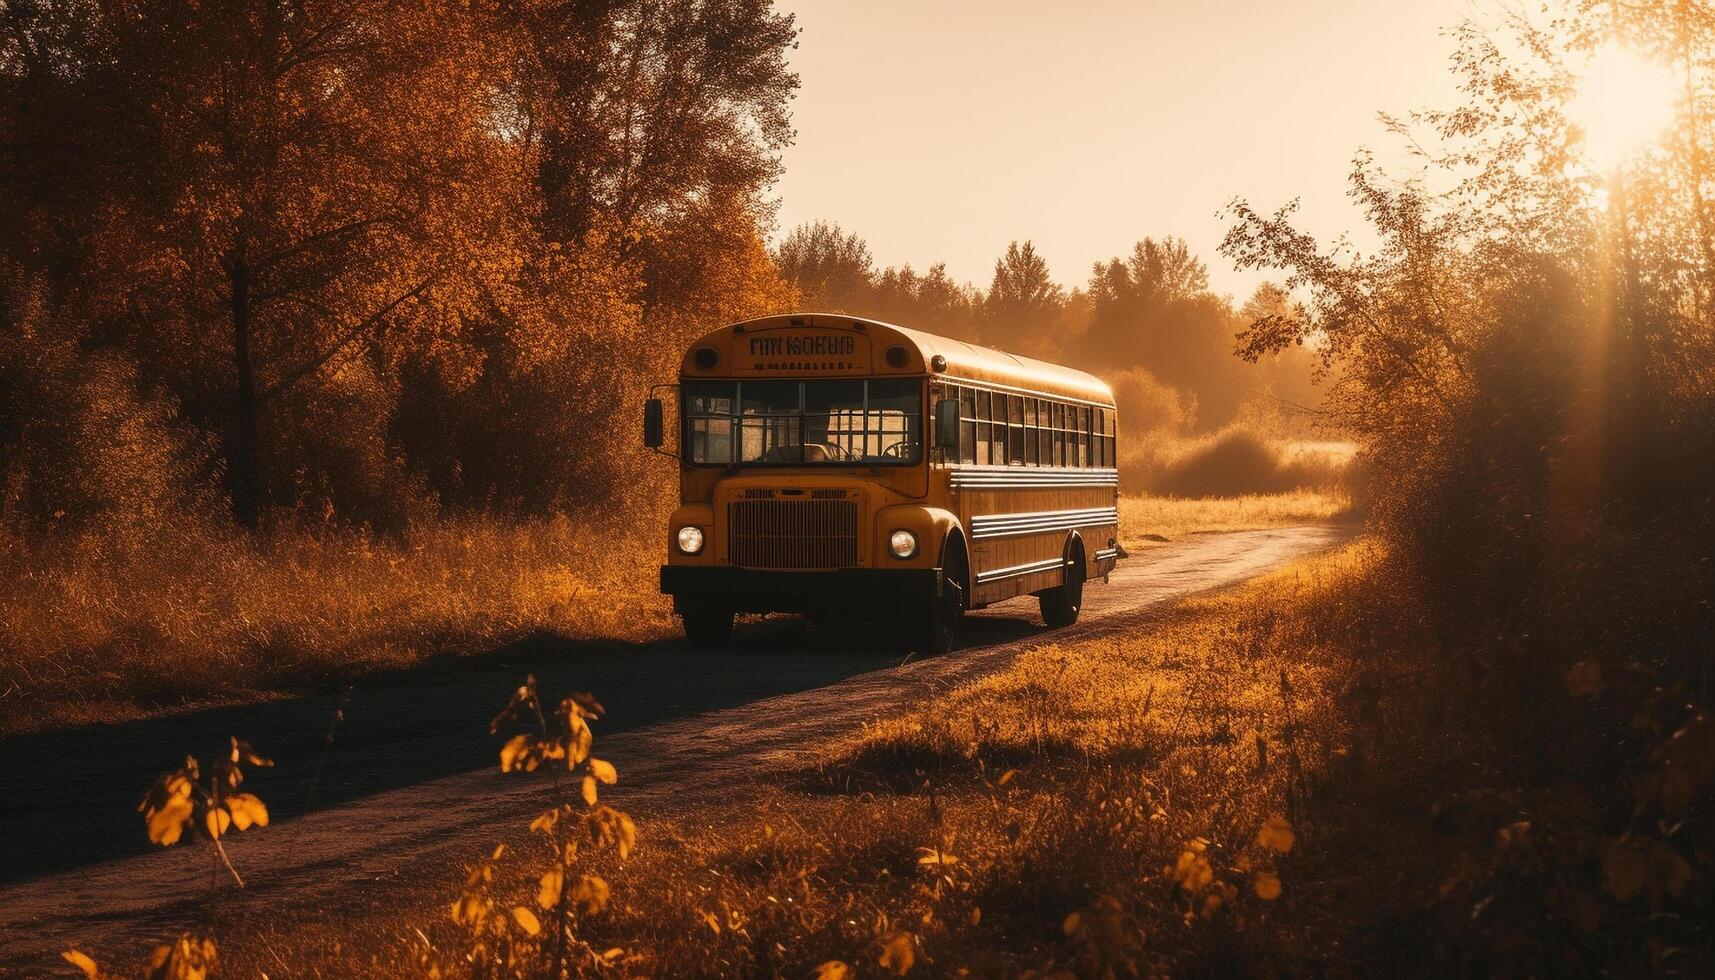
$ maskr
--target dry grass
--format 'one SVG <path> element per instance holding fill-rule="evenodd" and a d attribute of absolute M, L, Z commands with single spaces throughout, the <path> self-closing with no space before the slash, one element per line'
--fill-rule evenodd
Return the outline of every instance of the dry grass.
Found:
<path fill-rule="evenodd" d="M 824 961 L 840 960 L 871 976 L 909 949 L 916 975 L 1194 975 L 1371 974 L 1410 967 L 1421 951 L 1386 930 L 1423 912 L 1448 847 L 1423 837 L 1432 792 L 1473 734 L 1382 709 L 1365 693 L 1373 665 L 1409 675 L 1426 629 L 1368 546 L 1357 546 L 1225 593 L 1193 600 L 1121 635 L 1034 648 L 1002 670 L 831 745 L 823 765 L 775 778 L 770 788 L 678 818 L 643 822 L 637 856 L 601 869 L 613 885 L 614 903 L 578 928 L 593 949 L 621 948 L 623 973 L 654 976 L 809 975 Z M 444 957 L 459 941 L 438 894 L 399 901 L 350 922 L 274 927 L 231 952 L 233 964 L 301 973 L 396 972 L 431 945 Z M 1261 832 L 1271 820 L 1291 825 L 1295 843 Z M 1384 748 L 1416 766 L 1372 766 Z M 352 953 L 354 929 L 382 942 Z M 1434 740 L 1435 756 L 1399 750 Z"/>
<path fill-rule="evenodd" d="M 1350 514 L 1353 505 L 1349 496 L 1342 491 L 1300 490 L 1283 493 L 1250 495 L 1233 498 L 1122 497 L 1120 504 L 1120 541 L 1130 552 L 1193 534 L 1294 526 L 1338 520 Z"/>
<path fill-rule="evenodd" d="M 378 670 L 411 666 L 435 655 L 482 651 L 536 630 L 569 636 L 633 639 L 670 635 L 677 626 L 643 563 L 614 556 L 645 554 L 648 545 L 635 545 L 636 527 L 593 527 L 562 518 L 515 522 L 498 517 L 426 524 L 398 538 L 340 529 L 293 529 L 252 541 L 189 524 L 154 531 L 61 535 L 30 543 L 11 539 L 0 551 L 0 577 L 12 584 L 0 596 L 0 732 L 14 734 L 86 722 L 108 722 L 272 697 Z M 1193 532 L 1298 524 L 1328 518 L 1341 508 L 1334 494 L 1300 493 L 1228 501 L 1128 500 L 1122 502 L 1122 537 L 1128 548 L 1143 546 L 1148 533 L 1174 538 Z"/>
<path fill-rule="evenodd" d="M 413 530 L 400 539 L 347 530 L 293 530 L 252 542 L 192 525 L 146 535 L 84 533 L 0 548 L 0 576 L 13 584 L 0 598 L 0 733 L 13 734 L 72 724 L 114 721 L 271 697 L 383 669 L 409 667 L 431 656 L 481 651 L 536 630 L 569 636 L 633 639 L 670 635 L 676 625 L 646 568 L 614 555 L 641 554 L 647 548 L 607 544 L 635 538 L 635 528 L 595 528 L 562 518 L 515 522 L 492 518 L 438 523 Z M 1131 549 L 1193 533 L 1294 525 L 1336 518 L 1346 503 L 1336 492 L 1302 492 L 1231 499 L 1126 498 L 1121 504 L 1122 542 Z"/>
<path fill-rule="evenodd" d="M 13 733 L 91 721 L 103 722 L 273 696 L 311 684 L 417 663 L 436 654 L 482 650 L 537 629 L 568 635 L 636 638 L 664 633 L 672 626 L 670 612 L 636 562 L 613 557 L 642 552 L 608 545 L 618 533 L 558 518 L 520 523 L 496 519 L 443 522 L 394 540 L 356 531 L 292 531 L 255 543 L 194 528 L 138 539 L 88 534 L 2 549 L 0 576 L 11 584 L 0 595 L 0 732 Z"/>

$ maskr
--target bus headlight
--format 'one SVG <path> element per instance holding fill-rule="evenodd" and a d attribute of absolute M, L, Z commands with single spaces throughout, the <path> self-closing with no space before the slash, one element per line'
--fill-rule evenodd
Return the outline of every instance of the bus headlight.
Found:
<path fill-rule="evenodd" d="M 908 559 L 916 553 L 918 545 L 916 536 L 910 531 L 901 529 L 893 531 L 889 539 L 889 550 L 894 557 L 902 559 Z"/>
<path fill-rule="evenodd" d="M 677 532 L 677 546 L 682 553 L 689 555 L 699 554 L 704 545 L 704 535 L 701 529 L 695 526 L 684 526 Z"/>

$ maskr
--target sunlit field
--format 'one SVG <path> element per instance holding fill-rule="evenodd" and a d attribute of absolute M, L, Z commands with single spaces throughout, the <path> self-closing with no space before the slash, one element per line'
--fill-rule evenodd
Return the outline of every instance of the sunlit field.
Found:
<path fill-rule="evenodd" d="M 572 638 L 646 639 L 666 635 L 675 623 L 636 556 L 616 557 L 615 542 L 627 541 L 625 527 L 605 529 L 556 518 L 517 523 L 475 519 L 439 524 L 395 538 L 337 528 L 290 532 L 255 544 L 198 529 L 131 542 L 103 535 L 69 536 L 0 555 L 0 575 L 12 584 L 0 594 L 0 683 L 8 693 L 0 733 L 13 734 L 52 726 L 106 722 L 312 691 L 380 670 L 418 666 L 430 658 L 482 653 L 538 630 Z"/>
<path fill-rule="evenodd" d="M 1145 549 L 1165 542 L 1179 540 L 1188 535 L 1293 526 L 1343 520 L 1351 515 L 1352 502 L 1346 494 L 1337 491 L 1303 490 L 1277 494 L 1260 494 L 1226 498 L 1215 497 L 1195 498 L 1123 496 L 1120 503 L 1120 540 L 1123 547 L 1148 561 Z"/>

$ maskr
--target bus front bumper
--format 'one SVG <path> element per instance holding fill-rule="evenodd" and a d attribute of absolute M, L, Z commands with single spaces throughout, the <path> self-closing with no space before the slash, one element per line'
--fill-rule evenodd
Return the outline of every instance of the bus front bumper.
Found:
<path fill-rule="evenodd" d="M 940 594 L 943 578 L 941 569 L 884 569 L 862 568 L 821 571 L 765 571 L 726 566 L 663 565 L 660 570 L 660 592 L 673 596 L 676 611 L 682 611 L 686 603 L 713 603 L 732 608 L 735 612 L 778 612 L 861 611 L 862 604 L 874 600 L 932 599 Z"/>

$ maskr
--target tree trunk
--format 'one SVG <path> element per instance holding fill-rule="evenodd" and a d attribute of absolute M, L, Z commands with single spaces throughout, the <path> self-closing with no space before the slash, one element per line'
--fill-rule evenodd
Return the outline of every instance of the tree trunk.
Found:
<path fill-rule="evenodd" d="M 262 479 L 258 443 L 258 404 L 251 348 L 248 270 L 244 245 L 242 241 L 234 246 L 230 267 L 231 308 L 237 389 L 236 417 L 228 457 L 228 480 L 235 518 L 244 526 L 253 529 L 258 527 L 261 507 Z"/>

